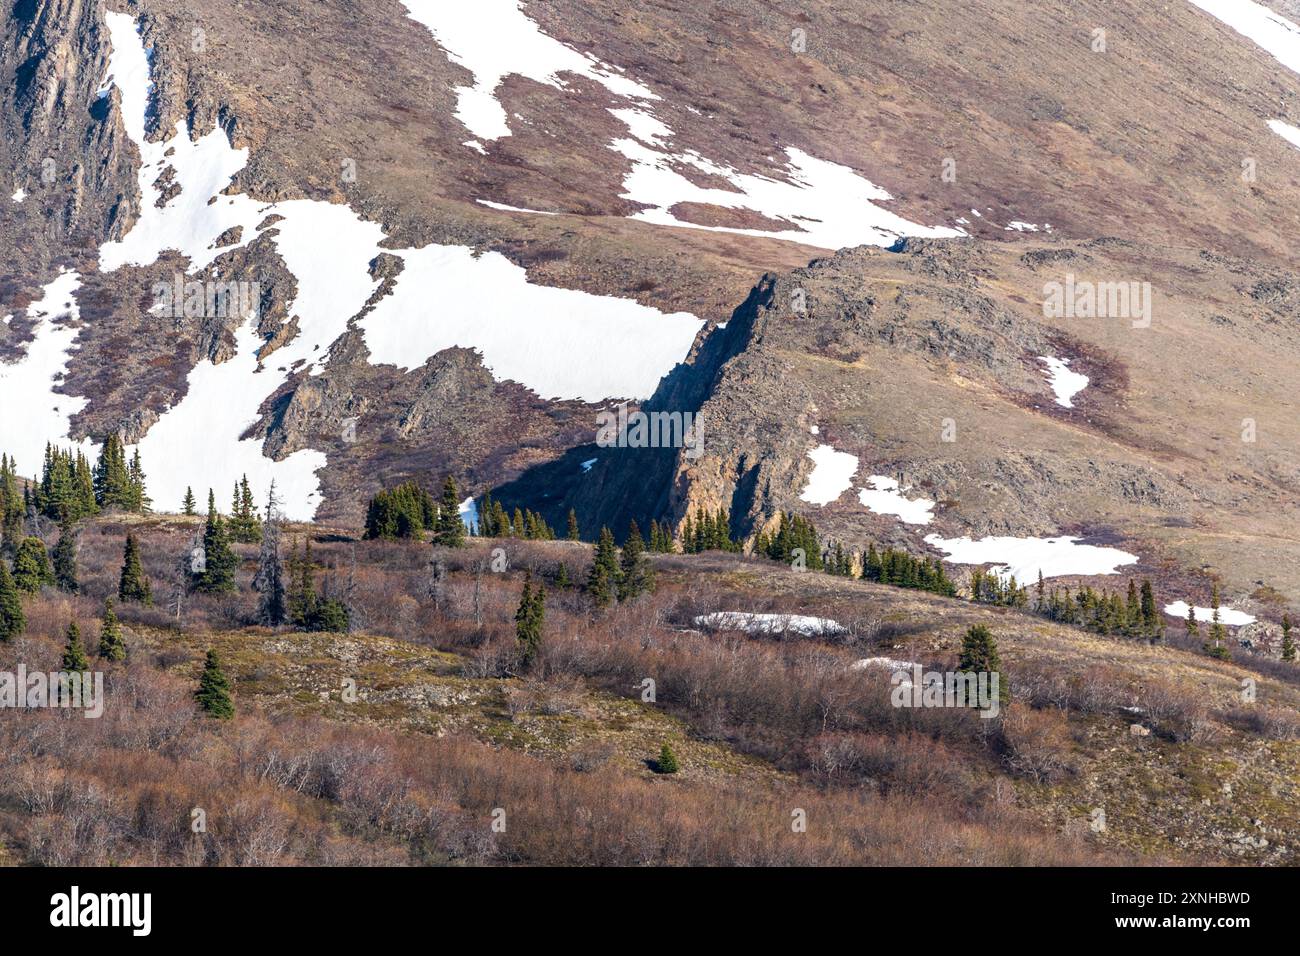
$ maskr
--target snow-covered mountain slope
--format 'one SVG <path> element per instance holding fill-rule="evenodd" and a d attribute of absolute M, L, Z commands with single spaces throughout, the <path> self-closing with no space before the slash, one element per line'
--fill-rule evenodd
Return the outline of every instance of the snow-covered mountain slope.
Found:
<path fill-rule="evenodd" d="M 13 89 L 0 112 L 0 160 L 12 173 L 0 222 L 0 251 L 13 266 L 0 288 L 0 390 L 40 411 L 0 443 L 30 473 L 46 440 L 92 446 L 114 431 L 143 452 L 158 507 L 175 507 L 186 486 L 226 488 L 246 473 L 260 498 L 274 478 L 294 516 L 357 521 L 365 498 L 383 484 L 453 472 L 475 493 L 502 487 L 533 507 L 577 507 L 587 524 L 653 517 L 678 521 L 695 505 L 731 508 L 734 527 L 754 530 L 783 507 L 805 508 L 836 534 L 943 540 L 1102 538 L 1125 554 L 1239 574 L 1240 586 L 1291 565 L 1297 436 L 1288 383 L 1295 365 L 1293 239 L 1300 184 L 1295 12 L 1287 4 L 1096 2 L 814 0 L 791 12 L 754 0 L 702 5 L 534 2 L 139 0 L 34 0 L 7 9 L 0 64 Z M 593 451 L 599 410 L 624 398 L 706 416 L 703 458 Z M 1095 307 L 1133 289 L 1132 316 Z M 212 287 L 235 290 L 238 309 L 210 307 Z M 1051 286 L 1072 291 L 1058 315 L 1043 312 Z"/>

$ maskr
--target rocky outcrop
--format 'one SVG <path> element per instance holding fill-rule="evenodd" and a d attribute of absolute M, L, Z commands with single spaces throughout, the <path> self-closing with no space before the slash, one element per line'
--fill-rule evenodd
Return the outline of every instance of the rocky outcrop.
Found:
<path fill-rule="evenodd" d="M 4 197 L 19 187 L 45 215 L 22 217 L 36 241 L 11 237 L 26 253 L 24 267 L 39 274 L 69 249 L 81 249 L 121 236 L 132 217 L 130 211 L 139 198 L 135 177 L 137 154 L 118 119 L 116 89 L 102 96 L 98 93 L 107 72 L 110 49 L 102 0 L 20 0 L 6 5 L 3 35 L 9 40 L 0 50 L 0 74 L 9 93 L 0 109 L 0 166 L 13 171 L 14 183 L 4 191 Z"/>

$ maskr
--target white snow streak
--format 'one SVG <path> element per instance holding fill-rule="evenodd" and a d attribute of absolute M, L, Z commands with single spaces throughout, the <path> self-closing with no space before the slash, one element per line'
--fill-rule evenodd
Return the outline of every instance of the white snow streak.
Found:
<path fill-rule="evenodd" d="M 18 473 L 27 476 L 40 476 L 47 442 L 63 437 L 62 445 L 74 445 L 91 455 L 94 447 L 88 443 L 74 443 L 67 440 L 71 417 L 84 408 L 88 399 L 60 394 L 53 391 L 65 374 L 70 353 L 80 332 L 69 324 L 80 319 L 75 294 L 82 284 L 79 274 L 71 271 L 62 273 L 45 286 L 42 298 L 27 307 L 28 317 L 36 320 L 33 340 L 27 343 L 23 357 L 14 363 L 0 362 L 0 407 L 6 410 L 0 448 L 15 460 Z"/>

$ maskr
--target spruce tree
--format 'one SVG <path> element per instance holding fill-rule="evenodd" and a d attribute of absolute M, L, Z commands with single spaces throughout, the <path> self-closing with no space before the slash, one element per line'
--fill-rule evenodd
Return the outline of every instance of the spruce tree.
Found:
<path fill-rule="evenodd" d="M 1281 660 L 1291 662 L 1296 659 L 1296 649 L 1291 635 L 1292 629 L 1292 621 L 1288 614 L 1284 614 L 1282 620 L 1282 629 Z"/>
<path fill-rule="evenodd" d="M 231 548 L 225 523 L 216 509 L 214 493 L 210 490 L 208 513 L 203 536 L 203 551 L 204 557 L 203 570 L 196 574 L 194 587 L 199 591 L 206 593 L 230 592 L 236 590 L 235 573 L 240 561 Z"/>
<path fill-rule="evenodd" d="M 128 473 L 128 498 L 129 508 L 132 512 L 143 514 L 150 511 L 151 500 L 146 493 L 145 482 L 145 475 L 143 471 L 140 454 L 138 447 L 133 456 Z"/>
<path fill-rule="evenodd" d="M 108 597 L 105 601 L 105 608 L 101 623 L 99 647 L 98 652 L 100 657 L 107 660 L 119 662 L 126 658 L 126 647 L 124 642 L 120 623 L 114 611 L 112 599 Z"/>
<path fill-rule="evenodd" d="M 6 455 L 0 454 L 0 550 L 10 554 L 14 553 L 22 536 L 23 521 L 26 513 L 26 494 L 19 492 L 16 470 L 13 461 Z"/>
<path fill-rule="evenodd" d="M 66 633 L 66 644 L 61 663 L 61 670 L 68 673 L 89 671 L 89 662 L 81 641 L 80 631 L 77 624 L 74 620 L 68 626 Z"/>
<path fill-rule="evenodd" d="M 531 665 L 540 649 L 543 637 L 544 625 L 544 589 L 540 584 L 533 590 L 530 572 L 526 576 L 520 602 L 515 615 L 516 633 L 521 662 L 525 666 Z"/>
<path fill-rule="evenodd" d="M 230 696 L 230 685 L 220 666 L 219 660 L 214 650 L 208 650 L 203 671 L 195 695 L 198 704 L 208 716 L 218 719 L 228 719 L 234 716 L 234 706 Z"/>
<path fill-rule="evenodd" d="M 1204 648 L 1209 655 L 1224 660 L 1230 659 L 1230 651 L 1226 644 L 1226 629 L 1221 621 L 1220 612 L 1220 598 L 1218 586 L 1216 582 L 1212 587 L 1211 603 L 1212 617 L 1210 632 L 1210 637 Z"/>
<path fill-rule="evenodd" d="M 567 538 L 571 541 L 576 541 L 580 540 L 580 531 L 575 509 L 570 508 L 567 520 Z"/>
<path fill-rule="evenodd" d="M 235 484 L 232 500 L 231 518 L 228 525 L 230 538 L 234 541 L 242 543 L 252 543 L 259 540 L 261 530 L 250 486 L 245 475 L 241 480 Z"/>
<path fill-rule="evenodd" d="M 613 602 L 619 592 L 621 573 L 616 545 L 612 534 L 607 527 L 602 527 L 594 554 L 593 563 L 587 580 L 587 588 L 597 607 L 606 607 Z"/>
<path fill-rule="evenodd" d="M 434 544 L 446 547 L 459 547 L 464 544 L 465 532 L 465 525 L 460 513 L 459 494 L 455 480 L 451 475 L 447 475 L 444 480 L 438 511 L 437 525 L 434 536 Z"/>
<path fill-rule="evenodd" d="M 7 641 L 22 632 L 26 623 L 19 592 L 14 583 L 9 570 L 4 560 L 0 558 L 0 641 Z"/>
<path fill-rule="evenodd" d="M 118 598 L 124 603 L 134 601 L 147 605 L 152 605 L 151 584 L 142 567 L 138 542 L 133 534 L 128 534 L 125 542 L 123 563 L 119 579 Z"/>
<path fill-rule="evenodd" d="M 1004 705 L 1009 699 L 1009 684 L 1002 673 L 996 641 L 986 625 L 978 624 L 970 627 L 964 637 L 957 667 L 958 672 L 990 675 L 999 673 L 999 700 Z"/>
<path fill-rule="evenodd" d="M 1199 624 L 1195 615 L 1195 607 L 1189 605 L 1186 620 L 1186 634 L 1190 639 L 1199 640 L 1200 632 Z"/>
<path fill-rule="evenodd" d="M 1144 579 L 1141 586 L 1140 597 L 1140 608 L 1143 627 L 1149 637 L 1156 638 L 1161 628 L 1161 622 L 1152 586 L 1149 579 Z"/>
<path fill-rule="evenodd" d="M 54 572 L 44 544 L 39 538 L 29 536 L 21 542 L 14 560 L 13 573 L 14 584 L 21 591 L 32 594 L 39 592 L 42 587 L 55 584 Z"/>
<path fill-rule="evenodd" d="M 95 467 L 93 479 L 94 490 L 97 503 L 101 509 L 131 510 L 134 498 L 130 473 L 121 441 L 118 435 L 110 434 L 106 439 Z"/>
<path fill-rule="evenodd" d="M 628 536 L 622 550 L 618 588 L 618 597 L 620 601 L 629 600 L 654 589 L 654 571 L 646 555 L 643 541 L 637 523 L 633 519 L 630 523 Z"/>
<path fill-rule="evenodd" d="M 75 593 L 79 590 L 77 567 L 77 534 L 75 525 L 70 518 L 65 518 L 61 524 L 59 540 L 54 549 L 52 557 L 55 585 L 64 592 Z"/>
<path fill-rule="evenodd" d="M 182 506 L 183 514 L 187 516 L 196 516 L 196 501 L 191 487 L 187 486 L 185 495 Z"/>
<path fill-rule="evenodd" d="M 658 773 L 663 774 L 673 774 L 678 772 L 680 768 L 678 760 L 675 754 L 668 744 L 664 743 L 661 748 L 660 754 L 655 768 Z"/>

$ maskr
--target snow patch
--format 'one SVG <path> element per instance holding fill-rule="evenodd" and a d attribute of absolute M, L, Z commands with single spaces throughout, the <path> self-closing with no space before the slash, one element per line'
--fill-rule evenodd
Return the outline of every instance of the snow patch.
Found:
<path fill-rule="evenodd" d="M 487 207 L 502 211 L 553 216 L 559 214 L 555 212 L 535 210 L 512 206 L 487 200 L 478 199 L 477 202 Z"/>
<path fill-rule="evenodd" d="M 934 501 L 922 498 L 910 499 L 905 497 L 896 480 L 889 477 L 874 475 L 867 479 L 869 487 L 859 490 L 859 502 L 873 512 L 898 517 L 905 523 L 922 525 L 929 524 L 933 517 Z"/>
<path fill-rule="evenodd" d="M 1039 360 L 1046 363 L 1049 383 L 1055 395 L 1057 404 L 1062 407 L 1074 408 L 1072 398 L 1085 388 L 1089 382 L 1088 376 L 1072 371 L 1068 368 L 1069 360 L 1040 355 Z"/>
<path fill-rule="evenodd" d="M 65 271 L 44 287 L 42 298 L 27 307 L 27 316 L 35 320 L 33 338 L 26 346 L 25 355 L 14 363 L 0 362 L 0 407 L 7 411 L 0 448 L 14 459 L 17 472 L 22 475 L 39 476 L 43 463 L 46 443 L 56 436 L 64 437 L 60 444 L 77 446 L 91 456 L 94 446 L 88 442 L 67 442 L 71 417 L 85 407 L 88 399 L 60 394 L 54 391 L 65 375 L 70 354 L 79 335 L 79 329 L 71 325 L 79 320 L 79 308 L 74 295 L 82 284 L 78 272 Z"/>
<path fill-rule="evenodd" d="M 26 197 L 25 191 L 20 187 L 12 194 L 11 198 L 14 203 L 20 203 L 24 201 Z"/>
<path fill-rule="evenodd" d="M 285 513 L 290 520 L 310 520 L 321 500 L 316 471 L 326 465 L 325 453 L 304 448 L 278 462 L 263 455 L 261 437 L 242 439 L 243 432 L 259 418 L 259 408 L 268 389 L 258 380 L 278 384 L 282 377 L 259 371 L 255 352 L 261 341 L 250 319 L 236 333 L 237 354 L 218 366 L 205 359 L 190 372 L 187 394 L 151 427 L 138 446 L 145 464 L 154 463 L 148 474 L 149 493 L 159 508 L 175 508 L 182 500 L 187 487 L 202 482 L 221 495 L 245 474 L 259 499 L 265 496 L 273 479 Z"/>
<path fill-rule="evenodd" d="M 712 162 L 691 151 L 673 155 L 627 138 L 615 140 L 612 147 L 632 162 L 632 168 L 625 177 L 621 197 L 648 207 L 630 218 L 655 224 L 786 240 L 833 249 L 865 244 L 889 247 L 902 236 L 955 237 L 967 235 L 959 229 L 920 226 L 874 204 L 894 197 L 846 166 L 821 160 L 791 146 L 785 149 L 787 161 L 780 177 L 746 174 Z M 765 229 L 701 225 L 678 219 L 670 210 L 679 203 L 693 203 L 755 212 L 767 218 L 792 223 L 791 229 Z M 672 167 L 681 163 L 730 182 L 735 190 L 699 186 Z"/>
<path fill-rule="evenodd" d="M 374 362 L 415 368 L 436 352 L 455 345 L 478 350 L 499 378 L 514 379 L 544 395 L 598 401 L 609 397 L 644 398 L 652 393 L 660 378 L 687 354 L 702 321 L 684 312 L 668 315 L 632 301 L 528 284 L 525 271 L 494 252 L 476 258 L 468 247 L 433 245 L 422 249 L 382 250 L 385 231 L 346 206 L 311 200 L 261 203 L 245 195 L 219 195 L 248 161 L 248 150 L 234 150 L 221 128 L 193 141 L 184 122 L 166 142 L 149 143 L 143 138 L 150 94 L 149 59 L 135 22 L 129 15 L 108 12 L 111 47 L 108 84 L 120 89 L 124 126 L 143 156 L 138 178 L 143 199 L 137 221 L 122 239 L 100 247 L 100 267 L 108 273 L 126 265 L 148 265 L 173 248 L 189 258 L 191 271 L 200 270 L 231 249 L 253 242 L 270 216 L 282 217 L 265 229 L 298 285 L 288 313 L 298 317 L 298 335 L 274 354 L 274 370 L 262 367 L 254 354 L 263 344 L 250 322 L 238 331 L 238 359 L 215 366 L 204 362 L 191 373 L 188 396 L 164 414 L 140 443 L 147 462 L 187 462 L 186 475 L 169 476 L 155 465 L 150 488 L 158 502 L 179 501 L 186 483 L 199 473 L 216 488 L 228 487 L 246 473 L 260 496 L 274 476 L 289 519 L 311 519 L 321 498 L 315 471 L 326 462 L 323 453 L 301 451 L 278 463 L 261 455 L 261 438 L 241 439 L 264 399 L 282 385 L 296 366 L 318 375 L 330 348 L 379 287 L 368 264 L 383 250 L 403 259 L 406 267 L 395 281 L 393 291 L 362 324 Z M 159 179 L 169 168 L 178 191 L 159 208 Z M 217 248 L 214 240 L 236 225 L 242 229 L 239 244 Z M 46 431 L 43 440 L 67 431 Z"/>
<path fill-rule="evenodd" d="M 994 536 L 975 540 L 969 537 L 946 539 L 932 533 L 924 539 L 926 543 L 945 553 L 948 563 L 977 565 L 994 564 L 993 571 L 1003 578 L 1011 574 L 1021 583 L 1036 580 L 1040 570 L 1044 578 L 1066 575 L 1107 575 L 1117 573 L 1119 567 L 1136 563 L 1138 557 L 1115 548 L 1082 544 L 1077 537 L 1064 536 L 1049 538 Z"/>
<path fill-rule="evenodd" d="M 476 349 L 497 379 L 519 381 L 543 397 L 597 402 L 610 397 L 642 399 L 651 395 L 660 380 L 689 350 L 703 321 L 686 312 L 667 314 L 634 301 L 595 295 L 586 292 L 529 284 L 526 271 L 495 251 L 476 256 L 469 247 L 433 245 L 420 249 L 389 250 L 406 264 L 391 294 L 356 324 L 364 331 L 373 364 L 391 364 L 405 370 L 422 364 L 428 356 L 454 346 Z"/>
<path fill-rule="evenodd" d="M 1203 10 L 1255 43 L 1293 72 L 1300 73 L 1300 26 L 1262 5 L 1251 0 L 1189 0 L 1193 5 Z"/>
<path fill-rule="evenodd" d="M 1254 616 L 1231 608 L 1227 608 L 1220 606 L 1219 611 L 1220 622 L 1229 626 L 1241 626 L 1253 623 L 1258 619 Z M 1164 613 L 1185 620 L 1189 610 L 1189 604 L 1184 601 L 1178 601 L 1164 607 Z M 1213 608 L 1196 606 L 1194 611 L 1196 620 L 1202 622 L 1213 622 Z"/>
<path fill-rule="evenodd" d="M 889 246 L 902 236 L 954 237 L 967 235 L 959 229 L 919 226 L 875 205 L 893 197 L 848 167 L 820 160 L 792 147 L 785 149 L 786 163 L 770 175 L 743 174 L 691 152 L 669 153 L 664 145 L 673 135 L 672 129 L 652 113 L 652 102 L 662 99 L 645 86 L 626 77 L 622 69 L 572 49 L 544 33 L 515 0 L 479 0 L 472 4 L 456 4 L 438 0 L 402 0 L 409 17 L 427 27 L 452 60 L 473 73 L 473 85 L 457 88 L 457 118 L 481 141 L 512 135 L 508 115 L 495 94 L 505 77 L 515 75 L 564 90 L 561 74 L 570 73 L 593 80 L 632 105 L 609 109 L 629 130 L 630 137 L 616 139 L 610 147 L 631 161 L 632 169 L 625 177 L 622 197 L 649 207 L 631 217 L 654 224 L 774 238 L 833 249 L 864 244 Z M 768 230 L 694 224 L 674 217 L 671 207 L 687 202 L 752 211 L 771 219 L 791 223 L 790 228 Z M 683 164 L 728 181 L 736 190 L 699 187 L 671 167 Z"/>
<path fill-rule="evenodd" d="M 648 100 L 659 99 L 651 90 L 620 75 L 617 71 L 590 56 L 581 54 L 542 32 L 538 25 L 521 10 L 518 0 L 476 0 L 472 3 L 452 3 L 445 0 L 402 0 L 410 18 L 428 28 L 450 59 L 473 73 L 473 86 L 456 87 L 457 101 L 456 117 L 480 140 L 495 140 L 512 134 L 505 110 L 495 95 L 504 78 L 515 74 L 556 88 L 565 88 L 559 74 L 570 73 L 596 81 L 616 96 Z"/>
<path fill-rule="evenodd" d="M 838 451 L 830 445 L 822 444 L 809 452 L 808 456 L 815 464 L 800 497 L 801 501 L 824 506 L 836 500 L 851 487 L 853 477 L 858 467 L 858 458 L 848 453 Z"/>
<path fill-rule="evenodd" d="M 847 633 L 847 628 L 831 619 L 801 615 L 739 612 L 716 612 L 695 617 L 693 622 L 696 626 L 720 630 L 738 630 L 753 634 L 768 634 L 795 633 L 805 636 L 835 636 Z"/>
<path fill-rule="evenodd" d="M 1268 124 L 1271 130 L 1285 139 L 1295 147 L 1300 148 L 1300 128 L 1291 125 L 1279 120 L 1271 120 Z"/>

